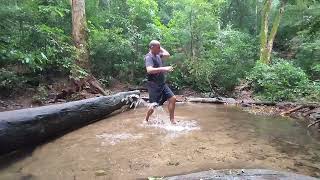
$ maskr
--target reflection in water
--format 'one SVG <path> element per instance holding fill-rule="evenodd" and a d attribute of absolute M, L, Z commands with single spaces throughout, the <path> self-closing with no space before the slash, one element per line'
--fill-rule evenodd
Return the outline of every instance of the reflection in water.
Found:
<path fill-rule="evenodd" d="M 149 123 L 143 122 L 148 103 L 141 101 L 141 105 L 134 110 L 125 112 L 94 123 L 65 135 L 48 143 L 38 147 L 31 153 L 25 153 L 23 157 L 13 154 L 5 158 L 0 159 L 0 180 L 25 178 L 53 180 L 60 179 L 130 179 L 145 178 L 151 176 L 164 176 L 213 169 L 228 169 L 232 168 L 241 169 L 252 169 L 259 168 L 293 172 L 320 177 L 320 143 L 316 136 L 308 136 L 306 126 L 292 119 L 251 115 L 234 107 L 203 104 L 188 104 L 176 107 L 176 115 L 177 125 L 172 125 L 169 120 L 168 114 L 165 110 L 166 106 L 157 108 Z"/>

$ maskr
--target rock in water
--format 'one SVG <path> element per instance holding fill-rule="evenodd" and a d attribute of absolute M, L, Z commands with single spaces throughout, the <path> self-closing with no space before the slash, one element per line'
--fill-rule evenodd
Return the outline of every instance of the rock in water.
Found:
<path fill-rule="evenodd" d="M 107 175 L 107 172 L 103 170 L 97 170 L 95 173 L 96 176 L 103 176 Z"/>
<path fill-rule="evenodd" d="M 205 179 L 216 180 L 240 180 L 244 179 L 249 180 L 268 180 L 272 179 L 279 180 L 314 180 L 318 179 L 313 177 L 296 174 L 295 173 L 281 172 L 269 170 L 259 169 L 228 169 L 226 170 L 218 170 L 206 171 L 195 173 L 183 175 L 181 175 L 169 177 L 164 178 L 164 180 L 178 180 L 182 179 L 193 180 Z"/>

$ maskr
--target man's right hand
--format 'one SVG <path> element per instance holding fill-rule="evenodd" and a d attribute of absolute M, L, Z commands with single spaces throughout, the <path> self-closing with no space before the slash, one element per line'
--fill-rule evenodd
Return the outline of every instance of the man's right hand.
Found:
<path fill-rule="evenodd" d="M 171 66 L 165 66 L 164 68 L 166 72 L 170 72 L 173 71 L 173 67 Z"/>

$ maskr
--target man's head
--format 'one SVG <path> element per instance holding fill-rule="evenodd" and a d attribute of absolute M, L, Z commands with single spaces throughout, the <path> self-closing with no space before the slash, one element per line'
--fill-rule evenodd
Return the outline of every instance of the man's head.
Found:
<path fill-rule="evenodd" d="M 156 40 L 152 40 L 149 44 L 149 48 L 151 52 L 152 53 L 156 55 L 160 53 L 160 42 Z"/>

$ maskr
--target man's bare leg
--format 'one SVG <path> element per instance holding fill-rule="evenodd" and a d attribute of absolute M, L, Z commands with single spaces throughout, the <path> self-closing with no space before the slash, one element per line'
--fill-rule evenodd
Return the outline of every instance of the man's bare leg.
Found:
<path fill-rule="evenodd" d="M 146 118 L 145 119 L 147 123 L 150 117 L 154 111 L 154 107 L 150 107 L 148 111 L 147 110 Z"/>
<path fill-rule="evenodd" d="M 169 103 L 168 108 L 170 116 L 170 120 L 172 124 L 176 124 L 176 121 L 174 119 L 174 114 L 176 101 L 176 97 L 174 96 L 170 98 L 169 97 L 169 101 L 168 99 Z"/>

